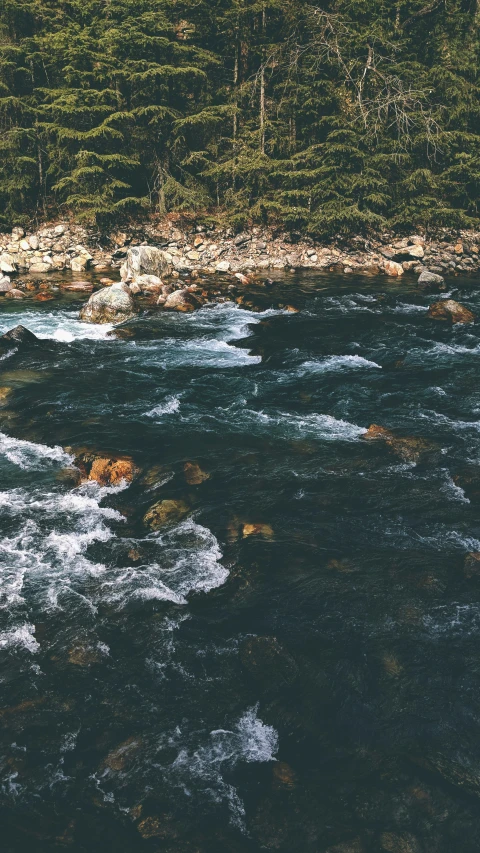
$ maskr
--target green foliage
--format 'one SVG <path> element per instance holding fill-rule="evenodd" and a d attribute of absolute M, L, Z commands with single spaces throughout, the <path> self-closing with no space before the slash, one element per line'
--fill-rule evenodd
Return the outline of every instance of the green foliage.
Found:
<path fill-rule="evenodd" d="M 225 213 L 235 228 L 244 228 L 248 221 L 273 222 L 320 237 L 371 231 L 385 226 L 398 228 L 478 225 L 480 185 L 479 3 L 474 0 L 449 0 L 449 4 L 414 0 L 328 0 L 319 8 L 299 0 L 83 0 L 0 0 L 0 225 L 5 227 L 65 206 L 81 219 L 102 223 L 150 210 Z"/>

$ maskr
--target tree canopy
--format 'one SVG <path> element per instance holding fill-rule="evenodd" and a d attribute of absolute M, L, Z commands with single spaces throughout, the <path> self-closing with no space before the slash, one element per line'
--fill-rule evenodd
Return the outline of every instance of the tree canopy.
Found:
<path fill-rule="evenodd" d="M 329 0 L 320 6 L 295 0 L 0 0 L 0 225 L 6 227 L 66 209 L 85 221 L 101 223 L 150 211 L 205 211 L 226 217 L 238 229 L 249 221 L 272 222 L 319 237 L 393 227 L 399 230 L 435 226 L 464 227 L 478 225 L 480 177 L 479 3 L 473 0 Z"/>

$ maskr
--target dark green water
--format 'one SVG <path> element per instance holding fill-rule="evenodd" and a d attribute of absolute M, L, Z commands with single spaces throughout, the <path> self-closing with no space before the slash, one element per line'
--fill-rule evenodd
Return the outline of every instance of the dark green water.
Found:
<path fill-rule="evenodd" d="M 200 853 L 280 851 L 355 853 L 443 853 L 480 851 L 480 618 L 479 575 L 463 567 L 466 554 L 480 549 L 480 327 L 452 326 L 427 320 L 426 308 L 433 299 L 419 293 L 413 280 L 388 285 L 387 279 L 306 275 L 282 279 L 273 290 L 259 285 L 252 295 L 259 313 L 228 304 L 206 307 L 191 315 L 161 314 L 131 322 L 132 340 L 106 338 L 104 329 L 77 322 L 78 302 L 1 303 L 0 332 L 22 323 L 44 339 L 40 346 L 18 351 L 0 363 L 0 386 L 13 388 L 0 410 L 1 608 L 0 612 L 1 700 L 0 792 L 2 848 L 7 853 L 50 850 Z M 130 453 L 142 470 L 141 479 L 123 490 L 71 485 L 60 477 L 71 458 L 60 448 L 79 447 Z M 406 461 L 385 444 L 361 439 L 371 422 L 430 441 L 431 449 L 417 463 Z M 141 518 L 160 498 L 183 500 L 191 509 L 187 518 L 165 531 L 150 533 Z M 480 314 L 480 288 L 473 278 L 448 282 L 451 295 Z M 199 486 L 185 483 L 184 462 L 195 461 L 211 476 Z M 301 309 L 295 315 L 277 308 L 289 302 Z"/>

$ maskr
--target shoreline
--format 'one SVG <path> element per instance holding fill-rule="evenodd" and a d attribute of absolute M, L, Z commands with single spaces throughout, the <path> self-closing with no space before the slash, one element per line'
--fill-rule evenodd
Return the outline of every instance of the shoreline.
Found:
<path fill-rule="evenodd" d="M 259 274 L 274 270 L 327 270 L 348 273 L 384 274 L 396 278 L 411 270 L 418 275 L 425 270 L 441 275 L 474 272 L 480 268 L 480 232 L 462 231 L 454 235 L 446 232 L 435 238 L 428 238 L 418 234 L 403 238 L 388 234 L 369 239 L 355 237 L 341 245 L 323 245 L 307 238 L 292 243 L 292 237 L 269 228 L 256 227 L 236 235 L 227 230 L 182 223 L 167 218 L 144 226 L 105 233 L 70 222 L 57 220 L 32 231 L 16 228 L 10 233 L 0 234 L 0 274 L 7 276 L 18 274 L 36 275 L 65 271 L 80 273 L 90 270 L 100 272 L 120 268 L 130 247 L 149 244 L 167 253 L 175 274 L 186 275 L 196 271 L 208 274 L 248 273 Z"/>

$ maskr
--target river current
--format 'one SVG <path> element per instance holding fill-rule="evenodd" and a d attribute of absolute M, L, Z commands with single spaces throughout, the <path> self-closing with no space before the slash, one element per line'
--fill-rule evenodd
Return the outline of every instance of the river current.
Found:
<path fill-rule="evenodd" d="M 75 297 L 44 303 L 1 301 L 0 334 L 21 323 L 43 340 L 41 346 L 17 350 L 0 362 L 0 467 L 0 807 L 5 853 L 54 850 L 189 853 L 254 853 L 265 850 L 305 853 L 447 853 L 480 851 L 480 596 L 480 564 L 466 555 L 480 551 L 480 327 L 453 326 L 426 318 L 427 307 L 439 296 L 420 293 L 413 279 L 391 283 L 383 277 L 300 274 L 252 287 L 251 308 L 229 302 L 208 305 L 191 314 L 162 313 L 142 316 L 126 325 L 133 337 L 116 340 L 106 327 L 79 323 Z M 64 474 L 79 447 L 130 454 L 142 473 L 129 487 L 74 486 Z M 389 444 L 362 439 L 371 423 L 428 442 L 429 452 L 416 461 L 399 454 Z M 190 512 L 179 522 L 156 532 L 141 521 L 149 507 L 161 498 L 184 501 Z M 473 278 L 451 278 L 447 292 L 480 315 L 480 286 Z M 184 463 L 196 462 L 209 479 L 188 485 Z"/>

